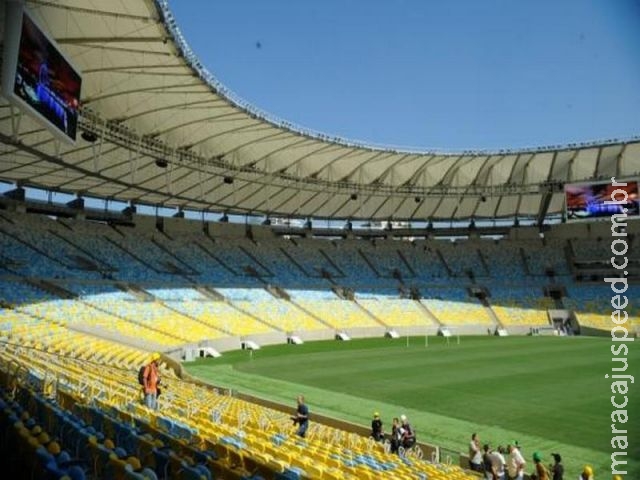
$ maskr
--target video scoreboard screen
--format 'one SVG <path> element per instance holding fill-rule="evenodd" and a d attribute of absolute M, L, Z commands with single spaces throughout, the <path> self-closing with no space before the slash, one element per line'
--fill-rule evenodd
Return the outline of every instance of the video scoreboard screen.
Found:
<path fill-rule="evenodd" d="M 68 142 L 74 142 L 76 138 L 82 77 L 60 51 L 56 43 L 48 37 L 19 2 L 7 2 L 7 13 L 5 33 L 3 76 L 3 93 L 12 103 L 28 112 L 47 127 L 56 137 Z"/>
<path fill-rule="evenodd" d="M 638 181 L 625 181 L 626 185 L 614 185 L 610 182 L 571 184 L 565 185 L 565 200 L 567 220 L 579 220 L 601 218 L 609 218 L 612 214 L 625 213 L 629 216 L 638 216 L 639 212 L 638 195 Z"/>

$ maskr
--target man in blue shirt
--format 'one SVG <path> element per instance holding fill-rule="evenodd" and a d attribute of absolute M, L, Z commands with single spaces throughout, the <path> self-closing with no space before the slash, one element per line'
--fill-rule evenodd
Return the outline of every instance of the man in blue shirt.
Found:
<path fill-rule="evenodd" d="M 301 437 L 305 437 L 306 432 L 308 427 L 309 419 L 309 412 L 308 408 L 304 402 L 304 396 L 300 394 L 297 398 L 297 408 L 295 417 L 292 417 L 294 424 L 298 424 L 299 426 L 296 434 Z"/>

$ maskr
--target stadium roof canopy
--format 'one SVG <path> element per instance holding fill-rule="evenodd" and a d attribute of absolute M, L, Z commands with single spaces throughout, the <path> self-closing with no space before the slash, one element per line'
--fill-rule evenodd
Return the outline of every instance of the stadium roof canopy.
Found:
<path fill-rule="evenodd" d="M 83 74 L 81 131 L 95 133 L 97 140 L 92 143 L 80 137 L 74 146 L 62 145 L 25 114 L 17 123 L 18 114 L 4 99 L 0 99 L 0 179 L 55 190 L 133 202 L 190 209 L 306 217 L 383 219 L 454 219 L 510 217 L 541 217 L 563 211 L 563 183 L 635 176 L 640 172 L 640 140 L 602 142 L 513 151 L 418 152 L 365 145 L 304 130 L 265 114 L 241 101 L 216 81 L 190 50 L 177 28 L 164 0 L 116 0 L 105 2 L 86 0 L 29 0 L 26 6 Z"/>

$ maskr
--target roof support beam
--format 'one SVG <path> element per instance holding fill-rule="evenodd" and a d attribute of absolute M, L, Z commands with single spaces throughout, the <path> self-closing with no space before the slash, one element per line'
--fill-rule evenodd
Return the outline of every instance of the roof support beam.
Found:
<path fill-rule="evenodd" d="M 200 83 L 193 83 L 189 84 L 184 82 L 182 83 L 167 85 L 155 85 L 146 87 L 142 87 L 123 91 L 114 91 L 100 95 L 83 99 L 83 104 L 86 105 L 90 103 L 108 99 L 113 97 L 124 96 L 139 93 L 165 93 L 174 89 L 189 87 L 198 87 L 203 88 L 204 86 Z M 194 94 L 199 92 L 190 92 Z"/>
<path fill-rule="evenodd" d="M 395 160 L 373 181 L 382 183 L 393 170 L 396 166 L 406 159 L 406 158 L 411 155 L 407 154 L 403 154 L 405 155 L 400 155 L 398 159 Z"/>
<path fill-rule="evenodd" d="M 102 67 L 85 69 L 82 72 L 84 76 L 95 73 L 112 73 L 116 72 L 137 73 L 147 70 L 166 69 L 179 69 L 189 71 L 183 64 L 177 63 L 169 64 L 164 63 L 160 64 L 137 64 L 114 66 Z M 193 72 L 189 74 L 193 76 Z"/>
<path fill-rule="evenodd" d="M 89 45 L 80 45 L 83 47 L 89 47 L 94 50 L 102 50 L 134 54 L 138 54 L 147 58 L 151 56 L 156 56 L 168 58 L 174 58 L 174 55 L 169 51 L 148 50 L 126 47 L 117 46 L 112 44 L 91 44 Z"/>
<path fill-rule="evenodd" d="M 156 22 L 160 19 L 154 16 L 137 15 L 120 12 L 113 12 L 87 8 L 77 7 L 66 4 L 62 4 L 58 1 L 34 0 L 28 0 L 29 3 L 35 4 L 42 6 L 64 10 L 70 12 L 99 16 L 110 17 L 121 19 L 139 20 L 145 22 L 151 21 Z"/>
<path fill-rule="evenodd" d="M 620 152 L 617 157 L 616 162 L 616 168 L 615 173 L 616 178 L 622 178 L 622 159 L 624 155 L 627 148 L 627 144 L 624 144 Z"/>
<path fill-rule="evenodd" d="M 426 170 L 429 165 L 430 161 L 436 156 L 432 155 L 428 155 L 425 159 L 421 166 L 417 169 L 405 183 L 405 185 L 410 186 L 415 186 L 417 180 Z"/>
<path fill-rule="evenodd" d="M 141 111 L 137 113 L 120 117 L 112 119 L 118 121 L 127 121 L 147 115 L 154 114 L 164 111 L 171 110 L 181 110 L 190 107 L 203 105 L 216 104 L 224 101 L 221 99 L 217 98 L 215 99 L 211 99 L 194 101 L 190 102 L 184 102 L 177 104 L 173 104 L 166 106 Z"/>
<path fill-rule="evenodd" d="M 543 194 L 540 204 L 538 212 L 536 218 L 536 226 L 541 227 L 543 223 L 545 218 L 551 201 L 553 197 L 553 189 L 550 185 L 547 190 Z"/>
<path fill-rule="evenodd" d="M 245 142 L 222 154 L 222 156 L 227 156 L 236 152 L 241 149 L 254 143 L 259 141 L 268 140 L 266 139 L 272 140 L 281 136 L 287 135 L 290 133 L 285 130 L 277 130 L 274 132 L 272 132 L 267 135 Z M 255 161 L 251 163 L 256 163 Z"/>
<path fill-rule="evenodd" d="M 167 128 L 160 130 L 153 131 L 148 133 L 147 136 L 154 137 L 160 136 L 178 129 L 190 126 L 191 125 L 203 122 L 207 122 L 216 121 L 220 119 L 227 118 L 239 115 L 243 115 L 243 113 L 238 111 L 234 111 L 224 114 L 211 116 L 207 116 L 203 118 L 193 119 L 187 122 L 177 124 Z M 218 107 L 212 107 L 212 109 L 217 108 L 226 108 L 223 106 Z"/>
<path fill-rule="evenodd" d="M 73 170 L 86 176 L 98 178 L 107 182 L 114 183 L 129 189 L 139 190 L 152 195 L 158 194 L 155 190 L 138 185 L 132 185 L 127 182 L 114 178 L 109 178 L 99 173 L 95 172 L 79 167 L 76 165 L 67 163 L 63 160 L 54 156 L 47 154 L 27 145 L 21 145 L 21 149 L 33 156 L 39 157 L 43 160 L 59 166 Z M 0 132 L 0 142 L 8 144 L 12 144 L 13 143 L 10 137 Z M 188 202 L 192 201 L 192 199 L 173 196 L 175 200 L 182 200 Z"/>
<path fill-rule="evenodd" d="M 233 134 L 248 129 L 253 128 L 257 131 L 266 130 L 270 130 L 272 126 L 264 124 L 258 121 L 249 118 L 245 121 L 250 121 L 251 123 L 239 127 L 235 127 L 227 130 L 220 131 L 214 134 L 205 137 L 201 139 L 190 144 L 191 148 L 202 144 L 219 137 L 230 133 Z"/>
<path fill-rule="evenodd" d="M 144 43 L 163 42 L 167 38 L 158 36 L 115 36 L 111 37 L 78 37 L 56 38 L 56 42 L 59 44 L 72 45 L 83 45 L 89 43 L 109 44 L 112 43 Z"/>
<path fill-rule="evenodd" d="M 389 156 L 391 154 L 388 152 L 382 151 L 376 153 L 372 156 L 364 160 L 360 160 L 358 164 L 351 170 L 347 174 L 342 176 L 339 180 L 342 181 L 346 181 L 349 179 L 359 171 L 362 172 L 363 167 L 368 163 L 379 159 L 379 157 L 385 155 Z M 362 186 L 362 176 L 361 174 L 357 182 Z M 326 166 L 329 166 L 336 162 L 332 162 L 331 164 Z M 356 153 L 362 153 L 357 151 L 356 151 Z M 333 180 L 330 177 L 329 180 Z"/>

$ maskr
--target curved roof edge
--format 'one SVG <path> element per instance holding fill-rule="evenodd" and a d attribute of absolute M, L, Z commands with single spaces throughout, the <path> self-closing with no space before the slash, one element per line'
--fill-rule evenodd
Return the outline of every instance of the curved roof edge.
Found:
<path fill-rule="evenodd" d="M 640 177 L 640 140 L 628 142 L 612 140 L 590 144 L 488 153 L 475 152 L 458 154 L 401 153 L 364 144 L 336 143 L 345 140 L 319 137 L 276 124 L 267 114 L 254 114 L 250 105 L 242 105 L 201 65 L 180 34 L 164 0 L 133 0 L 110 2 L 107 9 L 97 9 L 91 0 L 26 0 L 32 12 L 65 53 L 83 73 L 83 94 L 78 127 L 80 139 L 74 144 L 58 143 L 42 123 L 14 108 L 6 98 L 0 98 L 0 181 L 118 201 L 202 211 L 219 211 L 289 217 L 336 219 L 456 221 L 466 219 L 536 218 L 539 222 L 564 211 L 564 183 Z"/>
<path fill-rule="evenodd" d="M 339 135 L 332 135 L 285 120 L 258 107 L 244 99 L 217 79 L 199 59 L 184 36 L 169 5 L 169 0 L 154 0 L 161 16 L 161 20 L 171 35 L 176 47 L 186 62 L 210 88 L 238 108 L 244 110 L 247 114 L 272 124 L 276 127 L 281 128 L 322 141 L 326 141 L 349 147 L 357 147 L 376 151 L 398 153 L 429 155 L 490 155 L 532 153 L 545 152 L 577 148 L 612 145 L 640 140 L 640 134 L 618 138 L 600 139 L 556 145 L 545 145 L 515 148 L 486 149 L 476 148 L 461 149 L 435 148 L 422 148 L 406 146 L 391 145 L 346 138 Z"/>

